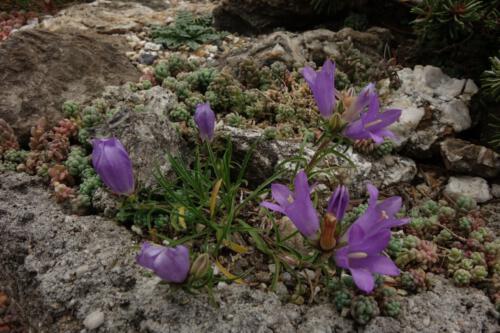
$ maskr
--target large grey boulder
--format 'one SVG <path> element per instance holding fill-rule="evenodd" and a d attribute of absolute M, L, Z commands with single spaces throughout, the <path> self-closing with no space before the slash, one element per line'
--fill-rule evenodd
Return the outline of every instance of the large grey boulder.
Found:
<path fill-rule="evenodd" d="M 189 294 L 163 284 L 136 264 L 135 255 L 139 246 L 137 240 L 123 227 L 110 220 L 95 216 L 82 217 L 67 215 L 55 204 L 40 179 L 24 174 L 3 173 L 0 185 L 0 242 L 2 246 L 0 253 L 0 284 L 18 305 L 34 331 L 45 333 L 59 332 L 80 333 L 87 329 L 96 328 L 91 332 L 123 333 L 170 332 L 186 333 L 197 332 L 239 332 L 243 333 L 266 332 L 325 332 L 478 332 L 491 333 L 499 331 L 493 305 L 482 291 L 472 288 L 457 288 L 439 277 L 433 290 L 402 298 L 402 315 L 397 319 L 379 316 L 364 328 L 341 316 L 330 303 L 298 306 L 281 302 L 276 294 L 238 285 L 222 285 L 214 290 L 215 300 L 219 303 L 218 307 L 211 306 L 207 296 Z"/>
<path fill-rule="evenodd" d="M 49 32 L 41 30 L 26 30 L 15 33 L 5 42 L 0 45 L 0 117 L 6 120 L 13 128 L 20 139 L 26 141 L 29 137 L 30 128 L 42 117 L 46 117 L 50 124 L 54 124 L 62 118 L 61 107 L 64 100 L 74 100 L 78 102 L 85 102 L 100 94 L 105 85 L 116 85 L 138 80 L 141 74 L 130 62 L 124 53 L 125 42 L 115 37 L 68 31 L 60 32 Z"/>

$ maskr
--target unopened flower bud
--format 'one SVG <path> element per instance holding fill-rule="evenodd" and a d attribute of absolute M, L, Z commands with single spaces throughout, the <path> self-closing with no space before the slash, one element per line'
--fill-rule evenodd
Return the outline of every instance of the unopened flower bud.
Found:
<path fill-rule="evenodd" d="M 190 270 L 190 275 L 195 279 L 199 279 L 203 277 L 208 271 L 210 267 L 210 259 L 208 254 L 204 252 L 204 254 L 199 255 L 193 263 Z"/>
<path fill-rule="evenodd" d="M 337 221 L 336 217 L 330 213 L 326 213 L 321 228 L 320 243 L 320 248 L 324 251 L 330 251 L 334 249 L 336 244 L 335 234 Z"/>
<path fill-rule="evenodd" d="M 346 123 L 342 118 L 342 116 L 338 113 L 334 113 L 330 118 L 328 121 L 330 129 L 333 132 L 338 132 L 341 130 L 342 130 Z"/>

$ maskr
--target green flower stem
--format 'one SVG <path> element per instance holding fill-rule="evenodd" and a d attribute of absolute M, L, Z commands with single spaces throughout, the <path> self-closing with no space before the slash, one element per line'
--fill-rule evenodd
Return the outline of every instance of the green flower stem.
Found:
<path fill-rule="evenodd" d="M 319 142 L 320 144 L 318 148 L 308 164 L 305 169 L 306 174 L 309 174 L 313 169 L 320 161 L 320 156 L 322 156 L 323 151 L 327 148 L 330 142 L 330 140 L 329 136 L 324 135 L 320 138 Z"/>

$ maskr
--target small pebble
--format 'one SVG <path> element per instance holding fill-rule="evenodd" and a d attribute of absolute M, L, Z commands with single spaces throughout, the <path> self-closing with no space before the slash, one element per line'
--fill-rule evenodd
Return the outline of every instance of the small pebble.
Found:
<path fill-rule="evenodd" d="M 83 322 L 84 326 L 89 330 L 93 330 L 101 326 L 104 322 L 104 314 L 103 312 L 98 310 L 93 312 L 88 315 L 87 316 Z"/>

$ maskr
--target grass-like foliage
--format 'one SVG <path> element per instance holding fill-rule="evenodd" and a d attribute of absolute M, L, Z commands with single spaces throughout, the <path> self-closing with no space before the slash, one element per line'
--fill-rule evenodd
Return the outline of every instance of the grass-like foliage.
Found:
<path fill-rule="evenodd" d="M 271 253 L 256 229 L 248 224 L 241 214 L 248 211 L 248 205 L 268 190 L 269 185 L 279 177 L 280 173 L 275 174 L 253 191 L 246 189 L 246 181 L 244 177 L 254 149 L 249 150 L 240 164 L 233 160 L 232 144 L 229 140 L 222 155 L 219 159 L 210 145 L 198 146 L 193 164 L 188 166 L 183 160 L 168 156 L 175 175 L 175 180 L 168 179 L 158 171 L 157 176 L 159 187 L 142 196 L 130 198 L 126 201 L 118 215 L 120 220 L 133 222 L 137 226 L 149 232 L 151 238 L 166 242 L 171 246 L 189 243 L 201 253 L 206 253 L 216 261 L 223 247 L 240 248 L 232 239 L 232 235 L 238 234 L 256 244 L 256 248 L 264 252 Z M 202 285 L 213 286 L 212 274 Z M 226 278 L 233 279 L 229 274 L 225 274 Z"/>
<path fill-rule="evenodd" d="M 167 49 L 177 49 L 183 46 L 185 46 L 192 50 L 198 49 L 202 44 L 215 42 L 225 37 L 227 33 L 215 30 L 212 26 L 212 16 L 194 16 L 192 13 L 184 11 L 179 13 L 176 18 L 175 22 L 167 26 L 157 27 L 153 29 L 152 36 L 155 42 L 163 44 Z"/>

